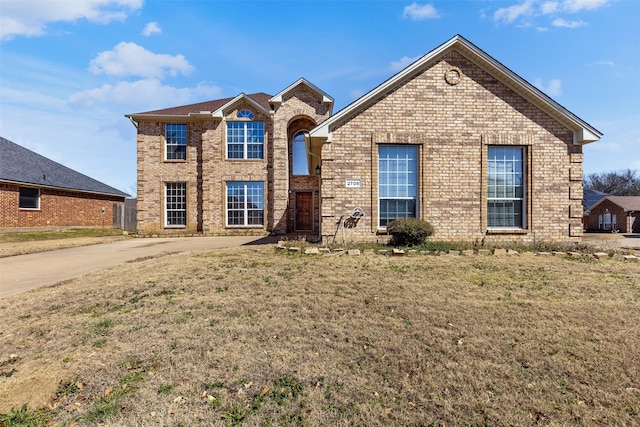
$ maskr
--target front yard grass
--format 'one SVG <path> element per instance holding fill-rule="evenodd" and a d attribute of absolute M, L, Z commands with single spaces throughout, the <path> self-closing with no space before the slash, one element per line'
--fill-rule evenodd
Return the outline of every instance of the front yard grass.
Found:
<path fill-rule="evenodd" d="M 595 425 L 635 425 L 640 420 L 640 368 L 637 350 L 640 346 L 640 264 L 589 258 L 537 257 L 530 253 L 507 257 L 481 256 L 307 256 L 264 246 L 177 254 L 144 260 L 95 273 L 51 287 L 28 292 L 0 300 L 0 414 L 0 424 L 13 425 L 7 419 L 37 419 L 43 425 L 237 425 Z"/>

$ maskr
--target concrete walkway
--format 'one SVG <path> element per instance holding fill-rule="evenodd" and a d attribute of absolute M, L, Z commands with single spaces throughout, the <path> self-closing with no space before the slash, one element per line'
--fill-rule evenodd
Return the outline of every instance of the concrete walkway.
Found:
<path fill-rule="evenodd" d="M 0 258 L 0 298 L 14 295 L 27 290 L 50 285 L 94 271 L 115 266 L 138 258 L 154 256 L 165 253 L 173 253 L 194 250 L 204 250 L 238 246 L 258 241 L 261 238 L 254 236 L 165 238 L 132 239 L 110 243 L 78 247 Z"/>

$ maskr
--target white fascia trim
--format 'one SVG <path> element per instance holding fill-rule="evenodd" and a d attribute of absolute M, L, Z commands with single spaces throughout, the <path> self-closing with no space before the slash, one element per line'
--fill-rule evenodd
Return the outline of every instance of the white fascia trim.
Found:
<path fill-rule="evenodd" d="M 305 85 L 318 94 L 322 96 L 323 104 L 334 104 L 334 99 L 325 92 L 320 89 L 316 86 L 304 78 L 301 78 L 271 98 L 269 102 L 273 104 L 280 104 L 283 102 L 283 98 L 288 92 L 292 90 L 296 87 L 301 84 Z"/>
<path fill-rule="evenodd" d="M 211 113 L 212 117 L 220 118 L 224 118 L 225 112 L 232 106 L 241 100 L 245 100 L 257 109 L 262 111 L 268 115 L 269 111 L 248 96 L 243 92 L 237 96 L 227 103 L 225 104 L 215 111 Z"/>

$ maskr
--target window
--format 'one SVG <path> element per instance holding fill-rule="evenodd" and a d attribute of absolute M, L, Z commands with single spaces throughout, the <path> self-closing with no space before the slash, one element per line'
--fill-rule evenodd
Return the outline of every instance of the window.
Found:
<path fill-rule="evenodd" d="M 19 187 L 19 209 L 34 209 L 36 210 L 40 208 L 40 193 L 39 189 L 35 188 L 23 187 Z"/>
<path fill-rule="evenodd" d="M 264 223 L 264 186 L 263 182 L 227 182 L 227 226 L 262 226 Z"/>
<path fill-rule="evenodd" d="M 186 160 L 187 132 L 187 124 L 182 124 L 166 123 L 165 128 L 166 154 L 166 160 Z"/>
<path fill-rule="evenodd" d="M 417 210 L 417 146 L 397 145 L 381 145 L 378 150 L 379 162 L 379 180 L 378 184 L 379 198 L 379 226 L 385 228 L 389 221 L 398 218 L 415 218 Z"/>
<path fill-rule="evenodd" d="M 263 154 L 264 142 L 264 123 L 251 121 L 229 121 L 227 124 L 227 158 L 232 159 L 261 159 L 265 156 Z M 253 113 L 247 110 L 241 110 L 236 117 L 240 119 L 253 119 Z"/>
<path fill-rule="evenodd" d="M 521 147 L 490 146 L 488 150 L 488 193 L 487 224 L 489 228 L 525 228 L 525 172 L 524 167 L 525 149 Z"/>
<path fill-rule="evenodd" d="M 166 210 L 165 214 L 166 222 L 166 226 L 172 227 L 173 226 L 186 226 L 186 183 L 182 182 L 173 182 L 169 183 L 165 183 L 165 192 Z"/>
<path fill-rule="evenodd" d="M 292 143 L 292 153 L 293 171 L 293 175 L 309 175 L 309 171 L 307 149 L 304 133 L 300 132 L 294 136 Z"/>
<path fill-rule="evenodd" d="M 604 230 L 611 230 L 612 217 L 610 212 L 607 209 L 604 214 L 604 220 L 603 227 L 604 225 Z"/>

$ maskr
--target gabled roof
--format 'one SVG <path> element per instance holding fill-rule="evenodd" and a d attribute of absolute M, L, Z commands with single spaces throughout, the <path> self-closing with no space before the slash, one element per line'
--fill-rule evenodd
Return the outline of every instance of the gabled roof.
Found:
<path fill-rule="evenodd" d="M 269 100 L 271 104 L 278 105 L 283 102 L 283 98 L 290 92 L 300 85 L 305 85 L 313 91 L 322 97 L 322 102 L 332 107 L 335 100 L 325 92 L 320 89 L 305 79 L 301 78 L 295 82 L 274 96 Z"/>
<path fill-rule="evenodd" d="M 587 213 L 587 211 L 604 197 L 608 196 L 609 194 L 599 191 L 591 189 L 583 189 L 583 196 L 582 203 L 584 212 Z"/>
<path fill-rule="evenodd" d="M 309 133 L 312 138 L 328 138 L 333 127 L 350 119 L 363 110 L 376 102 L 389 91 L 421 72 L 432 64 L 434 60 L 453 50 L 459 53 L 532 103 L 573 130 L 574 134 L 574 144 L 582 144 L 596 141 L 601 138 L 602 133 L 563 107 L 545 94 L 460 35 L 454 37 L 420 58 L 408 66 L 319 125 Z"/>
<path fill-rule="evenodd" d="M 606 196 L 598 202 L 591 207 L 589 211 L 591 211 L 606 200 L 607 200 L 623 209 L 625 212 L 636 211 L 640 211 L 640 196 Z"/>
<path fill-rule="evenodd" d="M 125 115 L 125 117 L 135 119 L 173 116 L 177 117 L 186 118 L 203 115 L 208 116 L 213 115 L 217 117 L 221 117 L 221 112 L 226 108 L 241 99 L 245 99 L 256 106 L 256 107 L 268 112 L 270 109 L 269 99 L 273 96 L 261 92 L 248 95 L 242 93 L 235 97 L 226 98 L 191 104 L 163 109 Z"/>
<path fill-rule="evenodd" d="M 125 197 L 129 195 L 110 186 L 80 173 L 14 143 L 0 136 L 0 181 L 12 183 L 82 192 L 113 196 Z"/>

